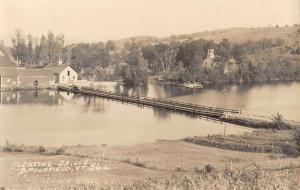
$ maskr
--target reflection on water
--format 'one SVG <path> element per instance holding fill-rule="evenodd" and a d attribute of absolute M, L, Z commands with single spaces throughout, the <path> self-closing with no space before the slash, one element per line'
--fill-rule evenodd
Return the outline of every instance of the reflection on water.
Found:
<path fill-rule="evenodd" d="M 111 82 L 100 82 L 95 86 L 98 88 L 104 90 L 111 91 L 128 95 L 133 95 L 146 96 L 156 98 L 166 98 L 180 96 L 192 94 L 198 91 L 200 90 L 195 91 L 194 89 L 189 89 L 170 84 L 160 85 L 148 84 L 150 85 L 144 86 L 125 86 L 119 83 Z"/>
<path fill-rule="evenodd" d="M 223 87 L 219 88 L 203 89 L 201 92 L 173 98 L 171 99 L 178 100 L 193 103 L 204 105 L 218 106 L 241 109 L 243 111 L 253 113 L 260 115 L 265 115 L 269 116 L 273 114 L 280 113 L 286 118 L 292 120 L 300 121 L 300 82 L 280 82 L 276 83 L 240 85 L 230 85 Z"/>
<path fill-rule="evenodd" d="M 100 144 L 105 143 L 113 145 L 130 144 L 148 142 L 152 142 L 158 139 L 178 139 L 189 136 L 215 134 L 222 134 L 224 130 L 224 125 L 189 117 L 151 108 L 142 108 L 135 105 L 127 104 L 119 102 L 114 102 L 102 99 L 70 93 L 43 90 L 36 93 L 33 91 L 5 92 L 1 92 L 0 116 L 0 141 L 2 145 L 7 140 L 14 143 L 54 145 L 85 144 Z M 249 130 L 235 127 L 227 127 L 227 134 L 233 134 L 240 133 Z"/>
<path fill-rule="evenodd" d="M 264 83 L 254 84 L 232 85 L 220 85 L 198 90 L 188 89 L 172 85 L 149 85 L 146 87 L 136 87 L 126 88 L 119 84 L 108 82 L 99 83 L 99 87 L 107 90 L 114 91 L 131 95 L 136 95 L 152 97 L 165 98 L 186 102 L 203 105 L 232 108 L 241 109 L 242 111 L 249 112 L 261 115 L 267 115 L 269 116 L 278 112 L 284 115 L 288 119 L 300 121 L 300 82 L 284 82 Z"/>
<path fill-rule="evenodd" d="M 195 118 L 187 117 L 183 115 L 179 115 L 158 109 L 137 107 L 139 106 L 119 102 L 71 93 L 44 90 L 36 91 L 31 91 L 4 91 L 0 93 L 0 144 L 4 143 L 6 139 L 15 143 L 52 145 L 87 144 L 100 144 L 105 143 L 113 145 L 130 144 L 147 142 L 151 142 L 160 139 L 178 139 L 189 136 L 215 134 L 223 134 L 224 130 L 224 124 L 219 124 Z M 199 91 L 193 91 L 170 85 L 150 85 L 147 87 L 128 88 L 116 83 L 102 83 L 97 86 L 103 89 L 125 93 L 129 95 L 137 95 L 172 99 L 199 104 L 231 107 L 253 112 L 258 113 L 270 114 L 274 112 L 280 112 L 292 119 L 299 120 L 300 100 L 299 102 L 300 87 L 300 83 L 284 83 L 241 86 L 233 85 L 219 88 L 203 89 Z M 228 125 L 226 134 L 233 134 L 240 133 L 250 130 L 244 128 Z"/>

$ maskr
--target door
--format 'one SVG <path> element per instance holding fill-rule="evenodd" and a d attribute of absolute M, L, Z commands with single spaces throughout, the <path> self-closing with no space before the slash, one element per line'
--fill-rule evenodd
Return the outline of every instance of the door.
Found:
<path fill-rule="evenodd" d="M 55 84 L 59 84 L 59 74 L 57 73 L 54 74 L 55 80 Z"/>

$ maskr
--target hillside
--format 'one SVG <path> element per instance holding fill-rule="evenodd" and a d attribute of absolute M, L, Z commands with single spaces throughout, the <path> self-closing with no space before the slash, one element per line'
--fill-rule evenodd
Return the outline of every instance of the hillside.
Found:
<path fill-rule="evenodd" d="M 246 28 L 231 28 L 216 30 L 207 31 L 189 34 L 184 34 L 170 37 L 165 37 L 161 38 L 150 36 L 143 36 L 126 38 L 115 41 L 118 47 L 122 48 L 125 43 L 133 39 L 137 42 L 148 43 L 154 43 L 159 41 L 166 42 L 170 41 L 171 39 L 175 39 L 179 41 L 191 40 L 191 39 L 195 40 L 200 39 L 212 40 L 216 42 L 220 41 L 225 38 L 232 42 L 241 43 L 245 42 L 249 40 L 253 41 L 257 41 L 265 38 L 269 39 L 280 38 L 285 40 L 287 44 L 293 44 L 296 39 L 296 32 L 299 27 L 295 26 L 288 27 L 268 27 Z M 300 39 L 300 33 L 297 38 Z"/>
<path fill-rule="evenodd" d="M 147 43 L 145 44 L 150 43 L 157 42 L 161 39 L 160 38 L 152 36 L 136 36 L 134 37 L 130 37 L 117 40 L 115 42 L 117 48 L 122 48 L 126 42 L 130 42 L 134 41 L 138 43 L 140 42 L 143 43 Z"/>
<path fill-rule="evenodd" d="M 295 41 L 296 35 L 297 27 L 277 27 L 279 28 L 271 27 L 265 27 L 263 28 L 233 28 L 218 30 L 195 33 L 187 35 L 184 36 L 188 37 L 192 37 L 194 39 L 199 39 L 201 38 L 209 40 L 219 41 L 223 39 L 224 38 L 226 38 L 233 42 L 240 43 L 245 42 L 249 40 L 255 41 L 260 40 L 264 38 L 281 38 L 290 43 Z"/>

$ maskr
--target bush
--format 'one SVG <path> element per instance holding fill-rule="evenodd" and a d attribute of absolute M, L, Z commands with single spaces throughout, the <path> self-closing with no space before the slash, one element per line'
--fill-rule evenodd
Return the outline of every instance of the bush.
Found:
<path fill-rule="evenodd" d="M 11 147 L 7 147 L 7 146 L 3 148 L 3 151 L 6 152 L 13 152 L 12 148 Z"/>
<path fill-rule="evenodd" d="M 42 146 L 39 146 L 37 150 L 38 153 L 43 153 L 47 150 Z"/>
<path fill-rule="evenodd" d="M 128 159 L 123 162 L 134 165 L 140 167 L 146 167 L 146 164 L 145 163 L 138 160 L 138 159 L 134 162 L 129 159 Z"/>
<path fill-rule="evenodd" d="M 300 129 L 296 129 L 298 130 L 295 130 L 294 135 L 294 139 L 296 146 L 297 151 L 298 149 L 298 156 L 300 153 Z"/>
<path fill-rule="evenodd" d="M 211 172 L 215 171 L 214 165 L 213 167 L 211 164 L 206 164 L 204 168 L 207 173 L 211 173 Z"/>
<path fill-rule="evenodd" d="M 274 129 L 275 128 L 279 130 L 291 129 L 291 127 L 288 123 L 284 122 L 284 119 L 282 115 L 278 113 L 276 115 L 272 115 L 272 120 L 274 125 Z"/>
<path fill-rule="evenodd" d="M 198 166 L 194 168 L 194 171 L 197 173 L 202 173 L 203 172 L 203 168 L 199 166 Z"/>
<path fill-rule="evenodd" d="M 146 164 L 143 162 L 138 161 L 138 162 L 133 163 L 133 165 L 140 167 L 146 167 Z"/>
<path fill-rule="evenodd" d="M 194 171 L 197 173 L 203 173 L 201 174 L 206 173 L 211 173 L 217 170 L 215 168 L 214 166 L 210 164 L 207 164 L 203 167 L 205 168 L 199 167 L 199 166 L 194 168 Z"/>
<path fill-rule="evenodd" d="M 58 155 L 64 154 L 65 152 L 64 148 L 60 148 L 56 150 L 55 154 Z"/>
<path fill-rule="evenodd" d="M 281 146 L 282 150 L 282 154 L 283 153 L 289 156 L 293 156 L 295 157 L 299 155 L 299 151 L 296 146 L 294 146 L 291 144 L 285 144 Z"/>
<path fill-rule="evenodd" d="M 3 149 L 4 152 L 23 152 L 22 148 L 14 144 L 10 144 L 7 140 L 6 143 L 6 145 Z"/>

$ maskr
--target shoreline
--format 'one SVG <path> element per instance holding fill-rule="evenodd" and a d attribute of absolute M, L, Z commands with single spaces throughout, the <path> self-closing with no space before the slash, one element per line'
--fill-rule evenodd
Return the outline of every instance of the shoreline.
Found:
<path fill-rule="evenodd" d="M 219 86 L 234 85 L 238 84 L 243 85 L 243 84 L 250 85 L 268 84 L 277 83 L 285 83 L 296 82 L 300 82 L 300 78 L 298 79 L 293 79 L 279 80 L 275 80 L 255 81 L 245 81 L 241 83 L 240 81 L 226 82 L 222 82 L 222 81 L 215 83 L 205 83 L 203 84 L 203 88 L 195 88 L 198 89 L 207 89 L 219 87 Z M 191 87 L 181 86 L 179 82 L 177 81 L 165 81 L 151 80 L 146 84 L 142 85 L 131 85 L 134 86 L 147 86 L 147 84 L 168 85 L 176 85 L 179 87 L 181 87 L 189 89 L 196 89 Z M 21 90 L 26 90 L 45 89 L 54 89 L 58 87 L 56 86 L 41 86 L 37 87 L 26 87 L 4 88 L 0 88 L 0 91 L 4 91 Z M 107 82 L 111 82 L 120 83 L 126 86 L 127 86 L 123 81 L 115 80 L 106 80 L 102 81 L 85 81 L 85 85 L 98 84 L 96 83 Z M 83 85 L 79 81 L 78 85 Z M 198 83 L 201 84 L 203 83 Z"/>

